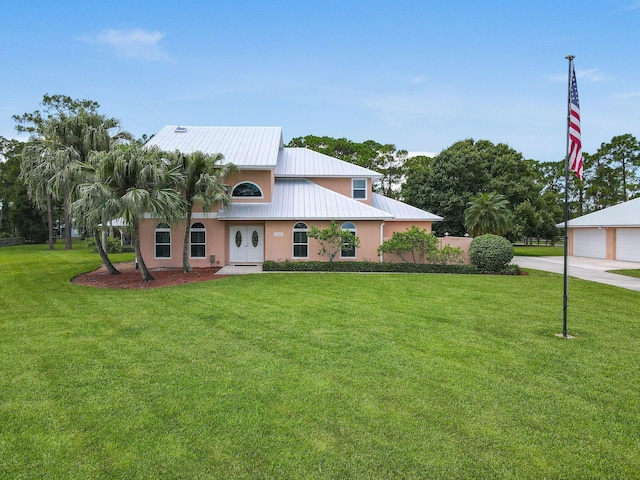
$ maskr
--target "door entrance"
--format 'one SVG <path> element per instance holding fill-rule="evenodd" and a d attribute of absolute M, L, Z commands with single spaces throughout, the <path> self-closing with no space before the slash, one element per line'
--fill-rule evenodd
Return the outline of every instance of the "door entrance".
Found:
<path fill-rule="evenodd" d="M 234 225 L 230 227 L 230 263 L 262 263 L 264 260 L 264 226 L 254 226 Z"/>

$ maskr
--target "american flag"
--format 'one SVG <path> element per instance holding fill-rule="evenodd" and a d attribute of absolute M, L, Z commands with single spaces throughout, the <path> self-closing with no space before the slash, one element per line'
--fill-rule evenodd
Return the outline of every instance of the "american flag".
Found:
<path fill-rule="evenodd" d="M 583 179 L 583 161 L 580 122 L 580 111 L 575 69 L 571 61 L 571 77 L 568 126 L 569 146 L 568 160 L 570 168 L 577 175 L 579 179 Z"/>

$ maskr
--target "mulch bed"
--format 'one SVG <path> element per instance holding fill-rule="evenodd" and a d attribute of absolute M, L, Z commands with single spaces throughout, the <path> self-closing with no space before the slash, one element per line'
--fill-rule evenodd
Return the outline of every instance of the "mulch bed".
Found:
<path fill-rule="evenodd" d="M 122 273 L 118 275 L 109 275 L 104 266 L 94 271 L 79 275 L 73 278 L 71 282 L 79 285 L 103 288 L 128 289 L 146 289 L 178 285 L 193 283 L 223 278 L 225 276 L 215 275 L 220 269 L 220 267 L 207 268 L 194 268 L 192 272 L 185 273 L 180 269 L 158 269 L 150 271 L 155 280 L 144 282 L 140 271 L 135 269 L 135 262 L 118 263 L 114 266 Z"/>

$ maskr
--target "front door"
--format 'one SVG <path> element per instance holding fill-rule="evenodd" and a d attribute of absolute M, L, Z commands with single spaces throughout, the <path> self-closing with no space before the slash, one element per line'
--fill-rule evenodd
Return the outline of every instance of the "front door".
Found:
<path fill-rule="evenodd" d="M 260 263 L 264 261 L 264 226 L 254 226 L 234 225 L 230 227 L 230 263 Z"/>

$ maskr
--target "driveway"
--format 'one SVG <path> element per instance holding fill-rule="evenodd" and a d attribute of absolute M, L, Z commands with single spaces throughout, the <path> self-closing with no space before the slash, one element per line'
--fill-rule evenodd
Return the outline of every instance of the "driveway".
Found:
<path fill-rule="evenodd" d="M 615 286 L 636 291 L 640 291 L 640 278 L 631 277 L 606 272 L 607 270 L 628 269 L 640 269 L 640 263 L 620 261 L 605 260 L 590 258 L 573 256 L 569 258 L 569 266 L 568 270 L 569 276 L 596 282 Z M 561 274 L 564 272 L 564 260 L 562 256 L 552 257 L 534 257 L 514 256 L 512 263 L 519 265 L 522 268 L 539 270 Z"/>

